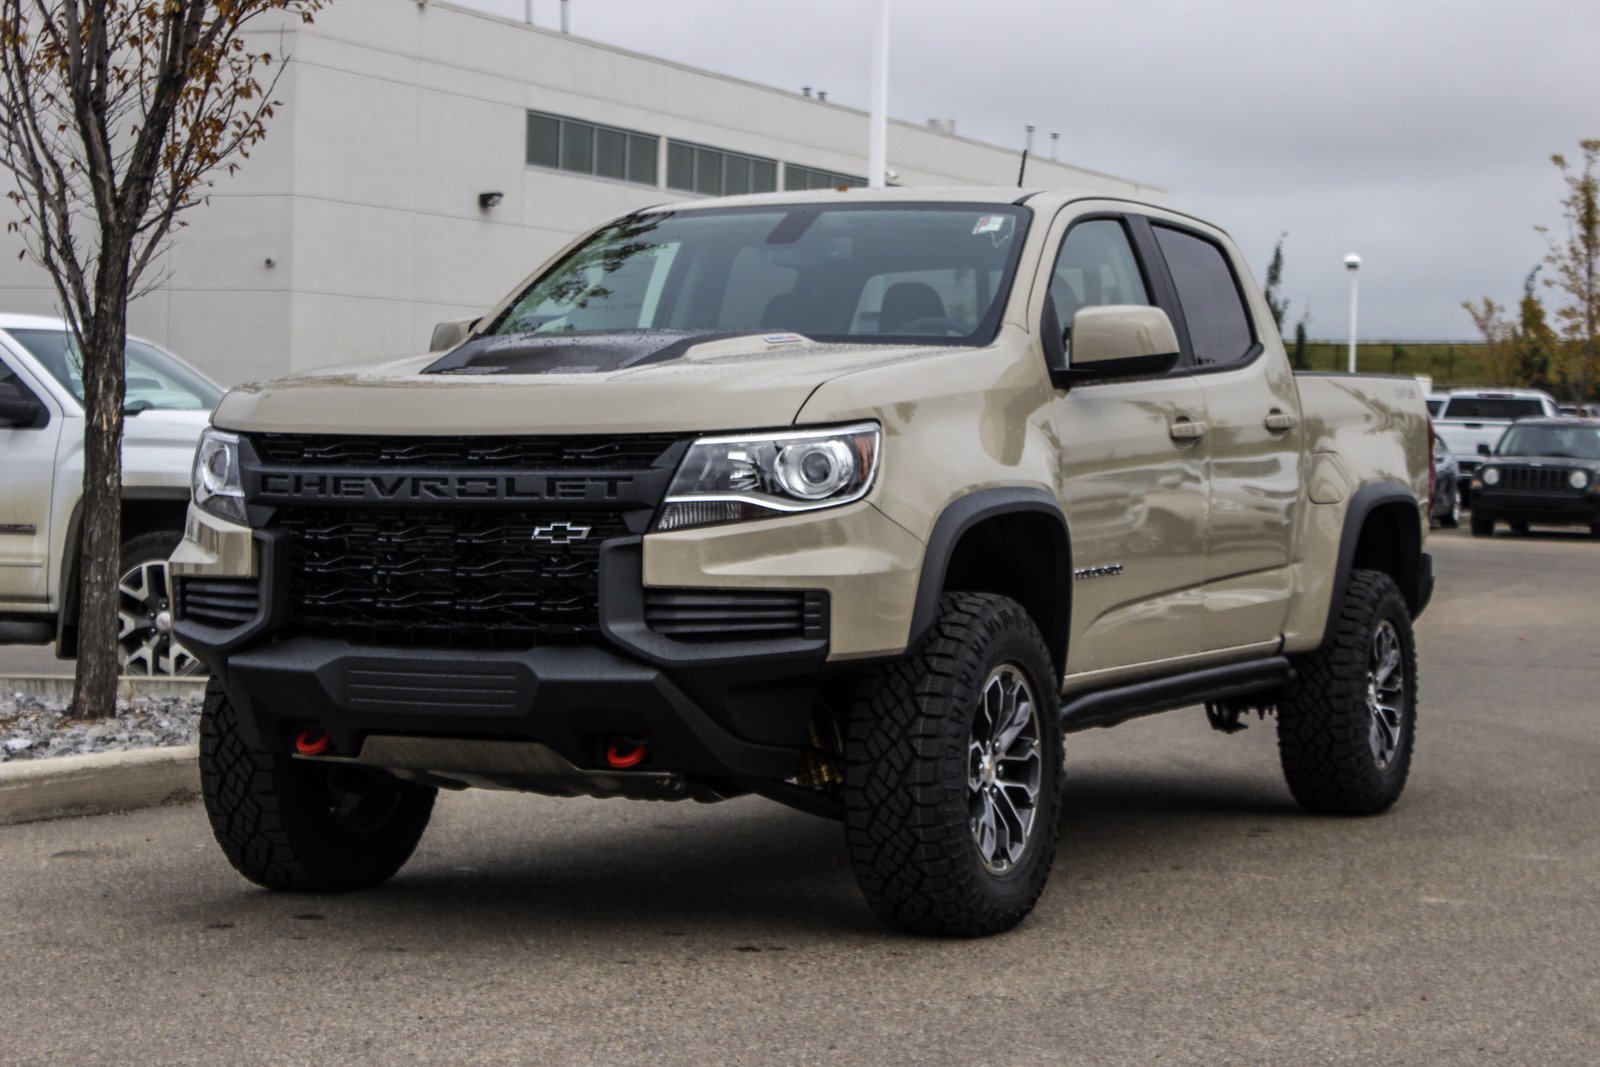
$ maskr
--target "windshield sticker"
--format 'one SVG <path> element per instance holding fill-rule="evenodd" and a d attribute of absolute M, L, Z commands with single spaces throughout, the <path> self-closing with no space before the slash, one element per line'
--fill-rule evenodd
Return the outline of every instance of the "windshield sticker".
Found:
<path fill-rule="evenodd" d="M 801 343 L 807 340 L 804 336 L 796 333 L 766 334 L 763 339 L 768 345 L 779 345 Z"/>
<path fill-rule="evenodd" d="M 1000 232 L 1007 220 L 1007 216 L 999 215 L 987 215 L 979 218 L 976 223 L 972 232 L 974 236 L 990 233 Z"/>

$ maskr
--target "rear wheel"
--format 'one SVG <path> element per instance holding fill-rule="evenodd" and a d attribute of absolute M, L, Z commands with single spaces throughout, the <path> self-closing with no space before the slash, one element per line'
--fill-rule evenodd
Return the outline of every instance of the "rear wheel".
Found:
<path fill-rule="evenodd" d="M 200 756 L 202 795 L 214 835 L 233 867 L 247 879 L 266 888 L 310 892 L 337 892 L 373 887 L 395 874 L 412 854 L 430 818 L 436 791 L 370 768 L 303 760 L 255 747 L 239 728 L 237 713 L 215 679 L 208 688 L 201 721 Z"/>
<path fill-rule="evenodd" d="M 1316 814 L 1360 815 L 1384 812 L 1398 799 L 1407 780 L 1416 731 L 1416 680 L 1415 649 L 1409 610 L 1397 586 L 1385 573 L 1358 570 L 1352 574 L 1330 634 L 1321 649 L 1296 659 L 1296 679 L 1279 698 L 1278 735 L 1281 763 L 1290 790 L 1303 809 Z"/>
<path fill-rule="evenodd" d="M 855 873 L 871 907 L 883 921 L 901 930 L 956 936 L 986 935 L 1011 929 L 1031 911 L 1044 886 L 1055 854 L 1063 774 L 1062 736 L 1052 661 L 1032 620 L 1020 605 L 1004 596 L 953 593 L 943 598 L 938 622 L 919 647 L 868 680 L 850 715 L 846 748 L 846 834 Z"/>

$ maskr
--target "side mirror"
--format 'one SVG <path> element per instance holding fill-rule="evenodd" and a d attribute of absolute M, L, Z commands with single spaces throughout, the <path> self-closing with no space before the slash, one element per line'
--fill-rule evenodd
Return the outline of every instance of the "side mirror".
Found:
<path fill-rule="evenodd" d="M 1174 366 L 1179 354 L 1179 345 L 1170 319 L 1162 309 L 1150 306 L 1130 305 L 1104 305 L 1081 308 L 1073 317 L 1069 350 L 1065 343 L 1051 344 L 1051 324 L 1056 320 L 1053 302 L 1046 302 L 1046 353 L 1051 365 L 1052 380 L 1061 388 L 1101 379 L 1164 374 Z"/>
<path fill-rule="evenodd" d="M 1486 457 L 1492 456 L 1492 448 L 1486 443 L 1480 442 L 1477 446 L 1477 451 L 1478 455 Z"/>
<path fill-rule="evenodd" d="M 431 339 L 430 352 L 445 351 L 455 347 L 468 338 L 482 318 L 472 318 L 443 322 L 435 326 Z"/>
<path fill-rule="evenodd" d="M 33 428 L 42 424 L 46 411 L 44 403 L 14 382 L 0 382 L 0 427 L 21 428 Z"/>

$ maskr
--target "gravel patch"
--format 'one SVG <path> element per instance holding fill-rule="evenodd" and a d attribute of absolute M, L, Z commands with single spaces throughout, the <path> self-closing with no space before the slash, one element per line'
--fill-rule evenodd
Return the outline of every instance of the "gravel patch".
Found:
<path fill-rule="evenodd" d="M 118 701 L 114 717 L 89 720 L 70 720 L 63 716 L 70 701 L 12 692 L 0 694 L 0 763 L 52 757 L 193 744 L 198 740 L 198 725 L 204 694 L 198 691 L 186 697 L 141 697 Z"/>

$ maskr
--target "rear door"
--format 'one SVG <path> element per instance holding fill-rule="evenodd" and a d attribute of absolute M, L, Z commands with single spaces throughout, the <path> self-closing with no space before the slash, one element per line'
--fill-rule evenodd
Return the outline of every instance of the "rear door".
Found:
<path fill-rule="evenodd" d="M 1300 408 L 1292 371 L 1264 305 L 1252 310 L 1235 253 L 1220 236 L 1186 225 L 1152 218 L 1149 230 L 1177 297 L 1182 316 L 1181 339 L 1208 412 L 1209 503 L 1206 532 L 1203 607 L 1205 649 L 1219 650 L 1276 641 L 1282 635 L 1292 591 L 1291 563 L 1296 514 L 1302 484 Z"/>
<path fill-rule="evenodd" d="M 1057 392 L 1053 410 L 1060 448 L 1060 489 L 1072 535 L 1074 577 L 1068 673 L 1077 675 L 1149 667 L 1203 650 L 1201 618 L 1207 495 L 1207 417 L 1203 393 L 1192 375 L 1181 369 L 1175 373 L 1081 384 Z M 1081 307 L 1108 304 L 1155 304 L 1162 298 L 1135 243 L 1128 218 L 1118 210 L 1094 211 L 1057 220 L 1051 236 L 1051 266 L 1043 284 L 1065 329 Z"/>
<path fill-rule="evenodd" d="M 48 552 L 57 448 L 63 421 L 47 389 L 30 378 L 13 355 L 0 348 L 0 385 L 40 399 L 46 407 L 47 419 L 31 427 L 0 426 L 0 608 L 23 612 L 48 610 Z"/>

